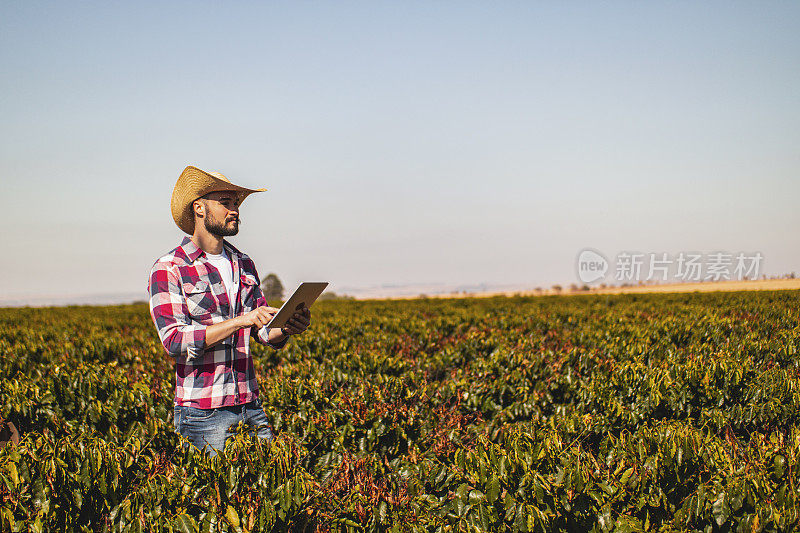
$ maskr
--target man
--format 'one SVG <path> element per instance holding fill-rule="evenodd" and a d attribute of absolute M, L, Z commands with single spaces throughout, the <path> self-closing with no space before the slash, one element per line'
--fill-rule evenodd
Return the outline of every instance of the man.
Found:
<path fill-rule="evenodd" d="M 172 194 L 171 209 L 173 218 L 180 229 L 192 237 L 185 237 L 180 245 L 155 262 L 149 278 L 150 312 L 164 348 L 176 361 L 176 386 L 174 416 L 175 429 L 195 445 L 213 455 L 223 448 L 231 427 L 241 422 L 250 425 L 259 437 L 272 439 L 271 429 L 258 397 L 258 385 L 249 348 L 250 339 L 277 349 L 283 348 L 290 336 L 302 333 L 310 324 L 310 311 L 305 307 L 294 315 L 282 329 L 265 327 L 278 309 L 267 306 L 253 261 L 223 238 L 238 234 L 240 204 L 248 195 L 267 189 L 249 189 L 232 184 L 225 176 L 188 166 L 179 177 Z"/>

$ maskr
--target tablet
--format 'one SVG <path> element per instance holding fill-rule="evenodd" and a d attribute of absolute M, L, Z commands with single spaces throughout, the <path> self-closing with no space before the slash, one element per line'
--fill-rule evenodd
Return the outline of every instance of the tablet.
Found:
<path fill-rule="evenodd" d="M 301 310 L 304 306 L 309 308 L 321 294 L 328 285 L 328 282 L 303 282 L 282 306 L 279 311 L 270 321 L 265 327 L 270 328 L 283 327 L 295 312 Z"/>

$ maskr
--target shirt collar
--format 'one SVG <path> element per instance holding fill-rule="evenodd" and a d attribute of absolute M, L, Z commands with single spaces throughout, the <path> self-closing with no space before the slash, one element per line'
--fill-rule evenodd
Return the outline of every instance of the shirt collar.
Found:
<path fill-rule="evenodd" d="M 223 245 L 224 249 L 228 252 L 229 256 L 232 258 L 234 254 L 240 256 L 240 257 L 244 255 L 240 251 L 227 241 L 223 239 Z"/>
<path fill-rule="evenodd" d="M 184 237 L 180 245 L 181 250 L 186 258 L 187 262 L 192 263 L 200 257 L 206 257 L 205 252 L 201 249 L 188 237 Z M 240 256 L 242 255 L 240 251 L 227 241 L 223 239 L 223 247 L 228 253 L 231 258 L 233 258 L 233 254 Z"/>
<path fill-rule="evenodd" d="M 180 245 L 180 248 L 188 263 L 192 263 L 201 256 L 205 256 L 204 252 L 188 237 L 184 237 Z"/>

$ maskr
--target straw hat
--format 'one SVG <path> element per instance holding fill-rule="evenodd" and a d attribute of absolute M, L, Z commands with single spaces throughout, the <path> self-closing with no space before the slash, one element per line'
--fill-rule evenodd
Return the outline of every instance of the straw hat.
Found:
<path fill-rule="evenodd" d="M 194 215 L 192 209 L 192 203 L 200 197 L 212 192 L 225 191 L 236 191 L 240 197 L 240 204 L 249 194 L 266 191 L 266 188 L 251 189 L 232 184 L 224 175 L 216 172 L 207 172 L 193 166 L 187 166 L 178 179 L 173 191 L 171 199 L 171 210 L 173 218 L 180 229 L 191 236 L 194 232 Z"/>

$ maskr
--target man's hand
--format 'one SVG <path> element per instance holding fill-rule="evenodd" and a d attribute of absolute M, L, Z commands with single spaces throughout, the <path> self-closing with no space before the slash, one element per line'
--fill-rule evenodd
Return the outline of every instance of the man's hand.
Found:
<path fill-rule="evenodd" d="M 245 314 L 238 317 L 241 327 L 253 327 L 260 328 L 268 323 L 279 310 L 277 308 L 266 306 L 261 306 Z"/>
<path fill-rule="evenodd" d="M 294 313 L 281 330 L 287 334 L 292 335 L 301 333 L 307 329 L 310 324 L 311 320 L 310 310 L 305 306 L 299 311 Z"/>

